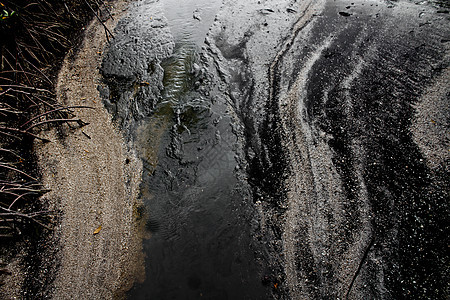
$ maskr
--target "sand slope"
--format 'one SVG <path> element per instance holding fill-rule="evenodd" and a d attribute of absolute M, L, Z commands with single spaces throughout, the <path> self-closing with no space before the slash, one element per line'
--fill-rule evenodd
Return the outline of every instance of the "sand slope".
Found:
<path fill-rule="evenodd" d="M 60 210 L 62 217 L 53 237 L 58 246 L 57 259 L 59 266 L 51 293 L 55 299 L 102 299 L 123 298 L 123 292 L 132 286 L 136 276 L 142 275 L 143 269 L 141 250 L 141 241 L 136 233 L 138 197 L 142 166 L 129 146 L 125 145 L 122 135 L 114 127 L 97 91 L 97 86 L 101 79 L 98 69 L 101 63 L 102 52 L 106 44 L 104 28 L 97 21 L 93 21 L 86 30 L 85 39 L 80 50 L 73 59 L 66 59 L 60 72 L 57 84 L 57 94 L 58 102 L 68 106 L 87 105 L 96 109 L 77 110 L 77 116 L 90 125 L 70 132 L 65 132 L 62 139 L 56 129 L 46 133 L 52 143 L 36 145 L 39 163 L 43 171 L 43 184 L 52 191 L 44 197 L 49 201 L 50 209 Z M 127 3 L 123 1 L 115 2 L 114 14 L 115 18 L 107 21 L 107 26 L 112 30 L 120 17 L 125 11 Z"/>

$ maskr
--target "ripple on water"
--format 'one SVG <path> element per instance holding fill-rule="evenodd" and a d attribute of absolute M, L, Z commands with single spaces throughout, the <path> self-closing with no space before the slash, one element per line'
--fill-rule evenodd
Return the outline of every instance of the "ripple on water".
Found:
<path fill-rule="evenodd" d="M 253 299 L 261 299 L 260 283 L 254 261 L 253 252 L 249 249 L 250 237 L 248 226 L 242 219 L 237 208 L 242 202 L 241 196 L 236 192 L 237 180 L 234 173 L 236 164 L 233 146 L 237 139 L 231 131 L 231 117 L 227 115 L 225 105 L 215 105 L 208 95 L 197 90 L 203 75 L 199 53 L 207 32 L 221 4 L 221 0 L 195 1 L 163 0 L 164 12 L 175 40 L 174 54 L 160 64 L 164 68 L 163 92 L 151 116 L 143 122 L 137 134 L 146 171 L 141 192 L 147 211 L 148 219 L 146 225 L 150 238 L 143 243 L 147 258 L 146 265 L 147 277 L 143 283 L 132 290 L 129 295 L 129 299 L 197 299 L 202 296 L 208 299 L 233 299 L 248 296 Z"/>

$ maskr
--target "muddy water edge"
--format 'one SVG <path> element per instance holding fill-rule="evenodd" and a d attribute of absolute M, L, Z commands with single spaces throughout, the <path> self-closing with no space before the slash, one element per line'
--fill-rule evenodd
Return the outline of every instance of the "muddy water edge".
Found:
<path fill-rule="evenodd" d="M 116 36 L 103 62 L 104 85 L 100 88 L 106 106 L 137 147 L 144 164 L 145 171 L 141 194 L 144 204 L 142 215 L 146 220 L 144 248 L 146 256 L 146 279 L 129 292 L 130 299 L 314 299 L 443 299 L 447 297 L 448 261 L 445 238 L 447 232 L 448 163 L 448 135 L 431 135 L 423 129 L 437 125 L 443 132 L 448 126 L 448 83 L 445 79 L 449 66 L 449 21 L 445 6 L 428 1 L 307 1 L 285 0 L 261 1 L 194 1 L 137 1 L 116 29 Z"/>

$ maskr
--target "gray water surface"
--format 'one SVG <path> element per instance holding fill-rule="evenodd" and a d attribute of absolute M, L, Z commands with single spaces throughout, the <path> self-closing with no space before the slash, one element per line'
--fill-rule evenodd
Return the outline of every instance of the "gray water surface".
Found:
<path fill-rule="evenodd" d="M 106 84 L 101 89 L 107 107 L 135 145 L 144 162 L 145 171 L 141 194 L 144 202 L 145 231 L 146 277 L 143 283 L 135 285 L 129 294 L 129 299 L 447 299 L 448 178 L 448 140 L 445 134 L 430 134 L 448 129 L 448 98 L 449 46 L 448 4 L 430 5 L 430 1 L 262 0 L 228 0 L 223 2 L 143 0 L 135 2 L 127 18 L 120 22 L 102 69 Z"/>
<path fill-rule="evenodd" d="M 237 166 L 234 147 L 238 138 L 232 133 L 232 119 L 228 112 L 228 105 L 215 98 L 215 92 L 209 84 L 208 73 L 200 52 L 207 32 L 222 1 L 185 1 L 163 0 L 163 12 L 175 43 L 172 55 L 160 63 L 164 70 L 163 89 L 151 116 L 142 122 L 138 130 L 138 139 L 143 155 L 145 171 L 142 193 L 148 219 L 146 229 L 151 236 L 143 242 L 146 259 L 146 277 L 144 282 L 135 286 L 129 294 L 129 299 L 264 299 L 265 292 L 261 282 L 261 272 L 255 260 L 251 247 L 252 241 L 247 217 L 252 214 L 244 186 L 239 183 L 234 172 Z"/>

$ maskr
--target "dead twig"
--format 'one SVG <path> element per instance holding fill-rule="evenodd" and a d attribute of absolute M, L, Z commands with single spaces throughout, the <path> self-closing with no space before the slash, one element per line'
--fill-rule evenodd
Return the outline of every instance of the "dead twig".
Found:
<path fill-rule="evenodd" d="M 50 231 L 53 229 L 50 227 L 35 219 L 35 217 L 41 214 L 47 214 L 51 213 L 50 211 L 27 214 L 21 213 L 17 211 L 11 210 L 1 207 L 0 208 L 8 212 L 4 213 L 0 213 L 0 217 L 2 218 L 7 217 L 21 217 L 32 221 L 45 228 Z"/>
<path fill-rule="evenodd" d="M 84 122 L 80 119 L 53 119 L 49 120 L 43 121 L 32 125 L 25 130 L 27 132 L 33 128 L 42 125 L 52 123 L 67 123 L 74 122 L 78 123 L 81 127 L 86 125 L 89 124 Z"/>
<path fill-rule="evenodd" d="M 0 131 L 0 135 L 8 136 L 9 137 L 15 139 L 20 139 L 20 137 L 14 135 L 6 132 Z"/>
<path fill-rule="evenodd" d="M 0 162 L 0 167 L 6 168 L 21 174 L 33 180 L 37 181 L 38 180 L 34 177 L 22 171 L 7 164 Z"/>
<path fill-rule="evenodd" d="M 32 86 L 22 85 L 0 85 L 0 87 L 15 88 L 22 88 L 27 90 L 31 90 L 35 92 L 44 92 L 48 93 L 52 95 L 54 95 L 55 94 L 46 89 L 38 88 Z"/>
<path fill-rule="evenodd" d="M 86 3 L 94 14 L 97 19 L 101 24 L 104 28 L 106 33 L 106 36 L 108 43 L 110 42 L 108 34 L 113 38 L 114 38 L 114 36 L 101 19 L 97 12 L 96 12 L 87 0 L 83 1 Z"/>
<path fill-rule="evenodd" d="M 12 89 L 10 88 L 9 88 L 4 91 L 0 93 L 0 97 L 1 96 L 7 93 Z"/>
<path fill-rule="evenodd" d="M 40 137 L 37 135 L 30 132 L 18 129 L 6 127 L 1 127 L 0 125 L 0 130 L 5 130 L 15 132 L 22 134 L 31 136 L 44 142 L 50 142 L 50 140 Z M 17 139 L 19 139 L 21 138 L 3 131 L 0 131 L 0 134 L 6 135 Z"/>
<path fill-rule="evenodd" d="M 83 136 L 84 135 L 89 139 L 91 139 L 91 137 L 83 131 L 82 132 Z"/>
<path fill-rule="evenodd" d="M 0 151 L 3 152 L 11 153 L 14 156 L 18 157 L 20 159 L 24 160 L 24 158 L 22 157 L 14 151 L 12 150 L 0 148 Z"/>
<path fill-rule="evenodd" d="M 95 109 L 94 107 L 86 106 L 70 106 L 66 107 L 63 107 L 47 111 L 31 119 L 25 123 L 20 126 L 21 128 L 30 123 L 44 116 L 58 111 L 74 109 L 79 108 L 91 109 Z"/>
<path fill-rule="evenodd" d="M 28 195 L 34 195 L 37 193 L 31 192 L 27 192 L 29 193 L 25 193 L 17 196 L 8 207 L 8 209 L 11 209 L 14 205 L 15 203 L 16 205 L 17 201 L 24 197 Z"/>
<path fill-rule="evenodd" d="M 356 280 L 359 275 L 362 268 L 367 259 L 369 253 L 371 249 L 374 246 L 375 242 L 375 238 L 373 234 L 366 248 L 361 259 L 357 269 L 354 275 L 346 293 L 345 298 L 347 300 L 349 299 L 349 296 L 353 288 L 354 284 Z"/>

